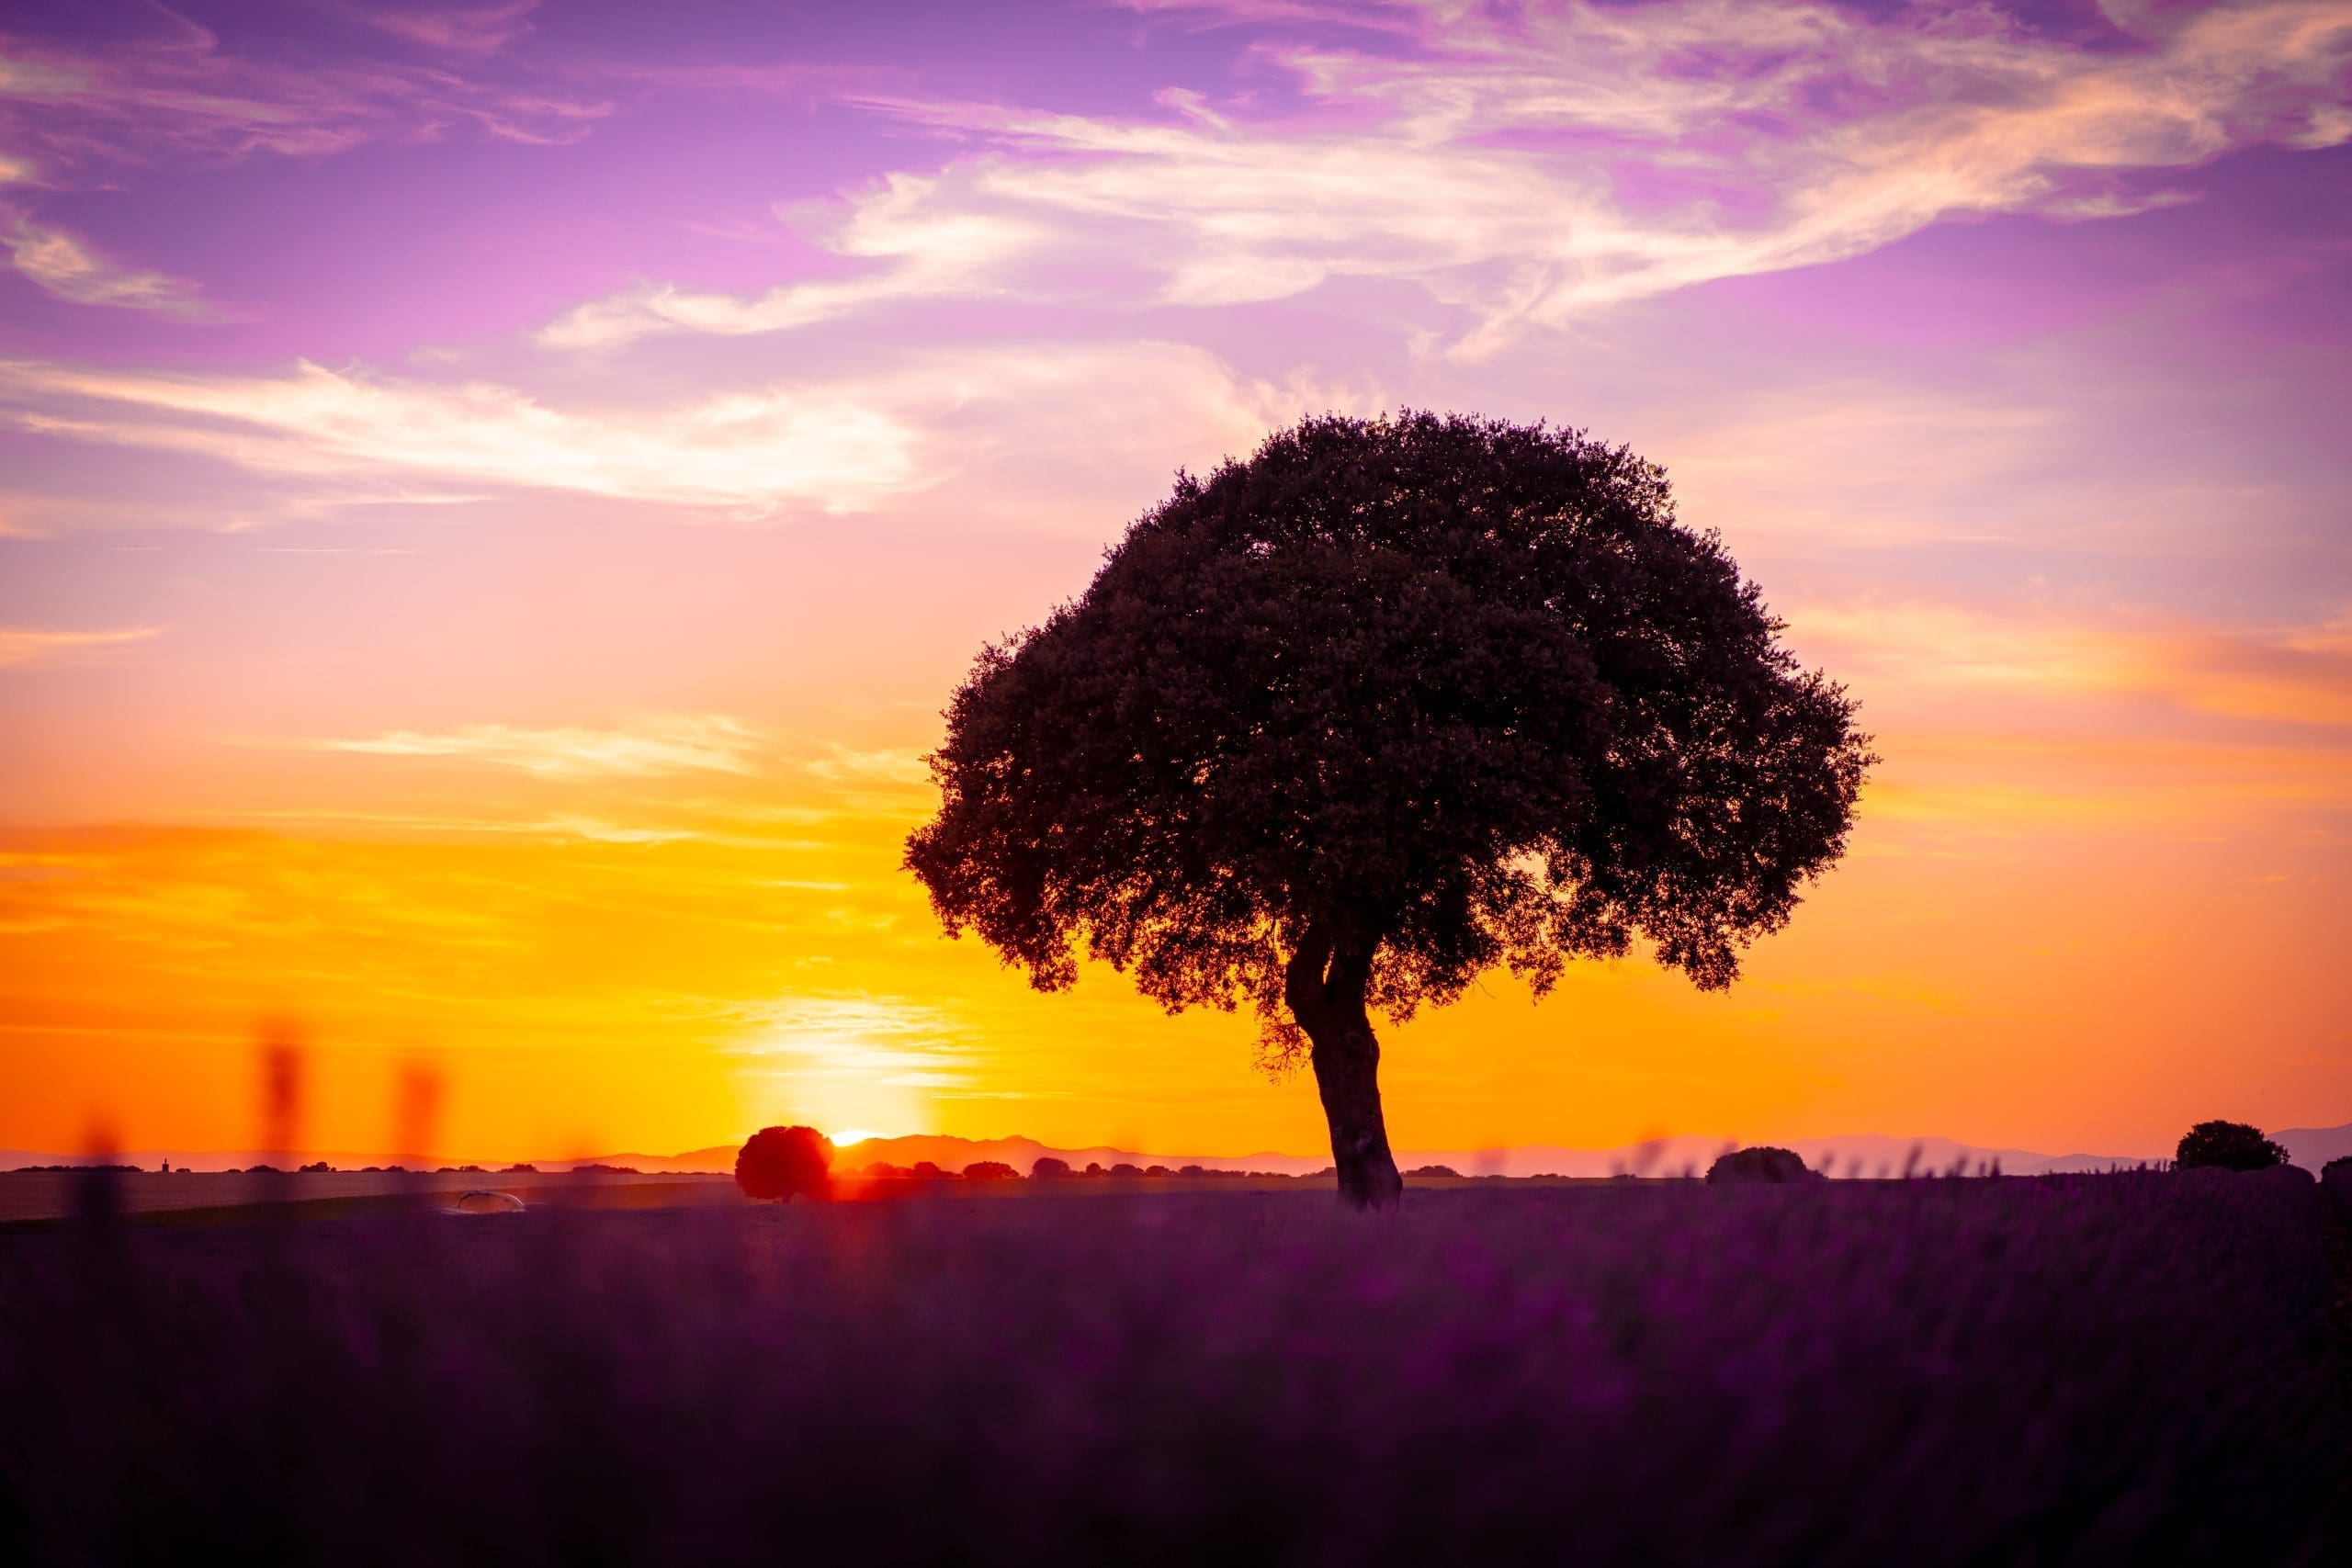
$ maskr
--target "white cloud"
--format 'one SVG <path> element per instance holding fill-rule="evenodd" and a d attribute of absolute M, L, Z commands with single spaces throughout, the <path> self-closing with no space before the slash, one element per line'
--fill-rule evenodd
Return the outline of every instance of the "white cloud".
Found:
<path fill-rule="evenodd" d="M 270 476 L 318 480 L 340 505 L 363 483 L 396 496 L 426 480 L 570 491 L 759 520 L 802 508 L 852 513 L 959 479 L 955 505 L 963 515 L 1009 514 L 1035 526 L 1074 520 L 1097 532 L 1165 487 L 1170 468 L 1250 449 L 1267 429 L 1314 408 L 1368 405 L 1370 394 L 1301 379 L 1276 383 L 1240 376 L 1207 351 L 1170 343 L 1132 342 L 1074 345 L 984 344 L 905 355 L 888 371 L 710 395 L 693 402 L 558 408 L 514 386 L 394 378 L 305 364 L 279 377 L 128 371 L 0 360 L 0 421 L 54 436 L 190 454 Z M 273 505 L 303 505 L 302 496 L 279 485 Z"/>
<path fill-rule="evenodd" d="M 828 389 L 775 388 L 646 409 L 558 410 L 511 386 L 400 380 L 303 363 L 280 377 L 109 371 L 29 362 L 0 362 L 0 401 L 17 403 L 15 421 L 27 429 L 96 442 L 157 447 L 213 457 L 257 472 L 320 478 L 416 476 L 560 490 L 764 515 L 794 503 L 853 512 L 914 482 L 909 428 L 888 412 Z"/>
<path fill-rule="evenodd" d="M 576 308 L 538 333 L 540 343 L 558 348 L 603 348 L 665 330 L 741 336 L 808 325 L 899 298 L 976 298 L 1006 290 L 994 279 L 1027 253 L 1054 239 L 1052 228 L 1010 217 L 977 212 L 939 187 L 954 175 L 927 178 L 894 173 L 877 192 L 860 201 L 826 243 L 840 254 L 886 265 L 864 276 L 787 285 L 750 299 L 650 283 Z"/>
<path fill-rule="evenodd" d="M 381 756 L 453 758 L 520 770 L 539 777 L 566 778 L 605 775 L 661 775 L 701 771 L 747 774 L 756 771 L 755 756 L 765 742 L 763 731 L 725 715 L 649 716 L 616 730 L 566 728 L 530 729 L 501 725 L 477 725 L 437 733 L 398 731 L 368 739 L 320 740 L 308 743 L 310 749 Z"/>
<path fill-rule="evenodd" d="M 2177 193 L 2119 188 L 2119 175 L 2192 165 L 2265 141 L 2305 148 L 2352 140 L 2343 77 L 2352 55 L 2352 12 L 2335 0 L 2277 0 L 2177 16 L 2111 6 L 2126 46 L 2095 51 L 2041 35 L 1991 9 L 1900 8 L 1876 17 L 1796 0 L 1667 0 L 1634 7 L 1578 3 L 1508 15 L 1447 4 L 1387 13 L 1419 47 L 1369 55 L 1300 45 L 1262 46 L 1299 75 L 1313 112 L 1249 124 L 1178 95 L 1178 118 L 1143 121 L 953 103 L 865 98 L 876 109 L 991 145 L 930 175 L 901 174 L 812 223 L 818 240 L 873 267 L 851 279 L 788 285 L 749 299 L 650 285 L 580 307 L 546 329 L 546 343 L 603 347 L 657 332 L 773 332 L 897 300 L 999 296 L 1119 306 L 1227 304 L 1283 297 L 1348 275 L 1409 279 L 1462 314 L 1455 351 L 1476 356 L 1524 329 L 1718 278 L 1832 262 L 1889 243 L 1949 215 L 2029 210 L 2077 219 L 2140 211 Z M 1244 3 L 1209 9 L 1282 25 L 1312 8 Z"/>

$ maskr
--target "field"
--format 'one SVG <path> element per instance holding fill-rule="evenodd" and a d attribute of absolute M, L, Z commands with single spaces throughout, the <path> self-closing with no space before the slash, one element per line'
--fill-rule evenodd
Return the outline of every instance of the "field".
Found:
<path fill-rule="evenodd" d="M 213 1223 L 232 1218 L 250 1219 L 257 1204 L 295 1203 L 304 1218 L 383 1211 L 411 1198 L 441 1203 L 470 1189 L 507 1191 L 533 1203 L 616 1207 L 672 1207 L 740 1200 L 731 1178 L 664 1175 L 592 1175 L 361 1171 L 244 1173 L 125 1171 L 115 1175 L 109 1201 L 124 1213 L 175 1216 L 169 1223 Z M 74 1213 L 82 1181 L 74 1170 L 0 1170 L 0 1224 L 62 1218 Z"/>
<path fill-rule="evenodd" d="M 540 1209 L 510 1217 L 284 1207 L 175 1225 L 98 1215 L 0 1233 L 0 1562 L 1028 1562 L 2247 1563 L 2335 1562 L 2348 1428 L 2331 1294 L 2343 1236 L 2304 1175 L 2143 1174 L 1732 1188 L 1680 1182 L 1415 1189 L 1387 1219 L 1341 1213 L 1320 1188 L 1023 1195 L 1019 1201 Z"/>

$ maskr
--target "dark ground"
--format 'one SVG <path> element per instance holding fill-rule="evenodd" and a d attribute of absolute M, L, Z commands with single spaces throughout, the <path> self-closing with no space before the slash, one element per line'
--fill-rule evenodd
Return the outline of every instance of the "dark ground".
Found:
<path fill-rule="evenodd" d="M 2307 1176 L 2280 1172 L 1829 1183 L 1732 1190 L 1680 1182 L 1409 1190 L 1400 1215 L 1360 1218 L 1313 1187 L 747 1208 L 560 1209 L 477 1219 L 398 1207 L 323 1215 L 308 1204 L 168 1225 L 101 1217 L 0 1233 L 0 1562 L 1131 1562 L 1859 1564 L 2333 1562 L 2347 1446 L 2343 1366 L 2330 1325 L 2346 1239 Z"/>

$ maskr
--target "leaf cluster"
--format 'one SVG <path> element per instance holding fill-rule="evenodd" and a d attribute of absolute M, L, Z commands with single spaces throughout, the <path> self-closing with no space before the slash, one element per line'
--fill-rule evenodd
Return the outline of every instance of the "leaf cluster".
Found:
<path fill-rule="evenodd" d="M 2197 1123 L 2178 1143 L 2175 1164 L 2181 1168 L 2215 1168 L 2244 1171 L 2268 1168 L 2289 1163 L 2288 1150 L 2251 1124 L 2217 1120 Z"/>
<path fill-rule="evenodd" d="M 1278 1050 L 1295 1043 L 1282 1006 L 1284 957 L 1310 933 L 1371 959 L 1370 1001 L 1395 1018 L 1455 998 L 1484 969 L 1505 964 L 1544 992 L 1575 956 L 1623 954 L 1637 935 L 1702 987 L 1727 986 L 1747 942 L 1786 922 L 1803 884 L 1839 855 L 1870 754 L 1843 689 L 1795 664 L 1771 615 L 1713 535 L 1679 526 L 1662 469 L 1575 431 L 1408 411 L 1394 417 L 1308 419 L 1203 479 L 1181 474 L 1170 498 L 1133 525 L 1085 593 L 1034 629 L 984 649 L 948 709 L 946 741 L 929 760 L 943 807 L 909 842 L 907 859 L 951 933 L 973 930 L 1046 990 L 1069 985 L 1081 953 L 1120 967 L 1168 1009 L 1253 1002 Z"/>

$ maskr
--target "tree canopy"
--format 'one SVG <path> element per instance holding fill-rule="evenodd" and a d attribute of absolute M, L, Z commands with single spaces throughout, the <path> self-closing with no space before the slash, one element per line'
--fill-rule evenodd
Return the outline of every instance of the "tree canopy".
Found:
<path fill-rule="evenodd" d="M 1252 1004 L 1274 1057 L 1355 1029 L 1366 1005 L 1399 1021 L 1504 964 L 1545 992 L 1573 957 L 1624 954 L 1637 938 L 1703 987 L 1729 985 L 1746 943 L 1788 920 L 1803 885 L 1839 855 L 1870 755 L 1843 688 L 1797 665 L 1773 616 L 1715 536 L 1679 525 L 1662 469 L 1574 430 L 1410 412 L 1385 419 L 1310 418 L 1204 479 L 1180 474 L 1170 497 L 1134 523 L 1086 592 L 1032 629 L 985 649 L 948 709 L 946 740 L 930 761 L 943 804 L 906 852 L 950 932 L 973 930 L 1047 991 L 1070 984 L 1082 953 L 1113 964 L 1168 1009 Z"/>
<path fill-rule="evenodd" d="M 738 1185 L 747 1197 L 760 1201 L 786 1201 L 798 1195 L 819 1200 L 830 1195 L 830 1169 L 836 1153 L 831 1140 L 813 1128 L 798 1125 L 787 1127 L 768 1127 L 754 1133 L 739 1152 L 734 1173 Z"/>
<path fill-rule="evenodd" d="M 2209 1168 L 2233 1170 L 2265 1169 L 2290 1162 L 2286 1149 L 2251 1124 L 2216 1120 L 2198 1123 L 2179 1141 L 2175 1164 L 2181 1168 Z"/>

